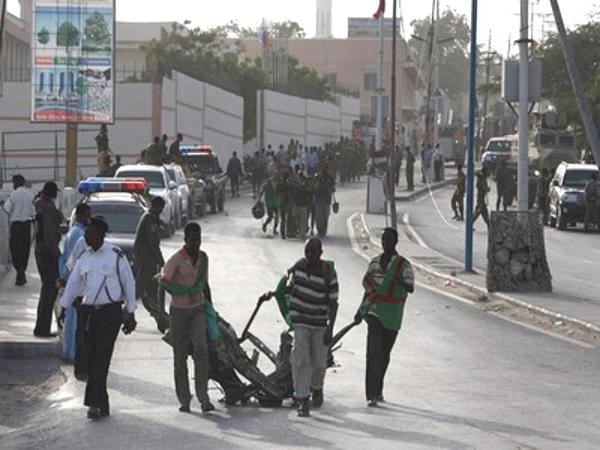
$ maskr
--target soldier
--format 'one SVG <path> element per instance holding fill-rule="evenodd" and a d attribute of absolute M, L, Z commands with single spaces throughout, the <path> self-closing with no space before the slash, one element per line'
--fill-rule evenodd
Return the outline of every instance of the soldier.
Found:
<path fill-rule="evenodd" d="M 506 166 L 506 162 L 502 159 L 499 163 L 496 172 L 497 197 L 496 206 L 496 210 L 499 211 L 502 200 L 503 202 L 503 206 L 505 212 L 507 210 L 510 198 L 510 189 L 511 179 L 509 171 Z"/>
<path fill-rule="evenodd" d="M 549 211 L 549 172 L 545 167 L 542 171 L 542 176 L 538 179 L 537 186 L 536 195 L 536 199 L 538 210 L 542 212 L 543 216 L 543 221 L 544 225 L 548 225 Z"/>
<path fill-rule="evenodd" d="M 129 263 L 123 252 L 117 247 L 104 241 L 108 228 L 107 224 L 99 218 L 93 218 L 85 229 L 85 241 L 89 246 L 76 263 L 70 275 L 63 295 L 60 302 L 62 309 L 60 317 L 64 317 L 65 309 L 71 307 L 77 297 L 83 296 L 83 303 L 80 309 L 85 324 L 84 339 L 85 352 L 88 359 L 88 376 L 85 394 L 84 406 L 88 406 L 87 418 L 95 420 L 109 416 L 109 400 L 106 384 L 115 342 L 123 321 L 123 304 L 125 303 L 126 318 L 123 327 L 124 334 L 128 334 L 135 330 L 136 324 L 134 314 L 136 307 L 135 284 Z"/>
<path fill-rule="evenodd" d="M 232 197 L 239 197 L 239 185 L 240 179 L 242 175 L 242 165 L 240 161 L 237 156 L 237 152 L 234 151 L 232 156 L 228 163 L 226 171 L 227 175 L 230 179 Z"/>
<path fill-rule="evenodd" d="M 363 280 L 363 286 L 365 290 L 363 301 L 354 319 L 357 325 L 364 319 L 368 325 L 366 383 L 366 395 L 369 407 L 376 407 L 378 402 L 384 402 L 383 391 L 384 379 L 390 360 L 390 355 L 402 325 L 405 303 L 409 294 L 414 292 L 414 272 L 409 262 L 397 253 L 398 232 L 391 228 L 386 228 L 381 238 L 383 253 L 371 260 Z"/>
<path fill-rule="evenodd" d="M 411 151 L 410 146 L 406 146 L 406 169 L 407 191 L 414 191 L 414 170 L 415 158 Z"/>
<path fill-rule="evenodd" d="M 592 223 L 598 227 L 598 210 L 600 207 L 600 184 L 598 181 L 598 173 L 594 173 L 586 184 L 585 191 L 586 209 L 584 227 L 585 232 L 589 232 L 589 225 Z"/>
<path fill-rule="evenodd" d="M 160 247 L 159 231 L 160 227 L 160 216 L 165 206 L 165 201 L 160 197 L 153 197 L 150 209 L 141 218 L 136 231 L 134 246 L 136 291 L 137 298 L 141 298 L 144 306 L 156 322 L 160 332 L 164 333 L 168 327 L 168 320 L 164 311 L 164 297 L 161 292 L 159 305 L 158 284 L 152 279 L 164 265 L 164 259 Z"/>
<path fill-rule="evenodd" d="M 109 168 L 110 159 L 109 152 L 109 141 L 108 132 L 106 124 L 102 124 L 100 128 L 100 132 L 95 138 L 97 146 L 98 155 L 97 160 L 98 169 L 99 173 L 105 173 Z"/>
<path fill-rule="evenodd" d="M 144 154 L 145 163 L 151 165 L 163 165 L 163 156 L 161 153 L 161 147 L 160 138 L 157 136 L 155 136 L 152 143 L 148 145 L 148 146 L 145 150 L 145 156 Z"/>
<path fill-rule="evenodd" d="M 466 183 L 465 174 L 461 166 L 463 165 L 457 164 L 457 183 L 456 188 L 451 201 L 451 205 L 455 215 L 454 215 L 453 219 L 461 221 L 464 221 L 464 199 Z"/>
<path fill-rule="evenodd" d="M 487 183 L 487 172 L 484 167 L 477 175 L 476 187 L 477 191 L 477 201 L 473 223 L 474 224 L 480 215 L 481 215 L 487 226 L 489 226 L 489 212 L 486 199 L 487 195 L 490 190 Z"/>
<path fill-rule="evenodd" d="M 319 237 L 324 237 L 327 235 L 329 218 L 333 196 L 335 192 L 335 183 L 334 178 L 330 176 L 327 163 L 325 164 L 319 177 L 314 197 L 315 215 L 315 219 L 317 230 Z"/>

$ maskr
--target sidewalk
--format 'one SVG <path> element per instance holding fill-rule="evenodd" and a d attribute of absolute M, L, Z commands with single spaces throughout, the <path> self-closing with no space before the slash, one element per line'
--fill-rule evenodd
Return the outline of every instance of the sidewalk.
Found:
<path fill-rule="evenodd" d="M 403 228 L 400 232 L 398 247 L 401 253 L 409 259 L 417 272 L 426 280 L 451 295 L 465 296 L 485 307 L 486 303 L 494 311 L 504 309 L 503 304 L 519 309 L 536 318 L 540 326 L 569 335 L 581 335 L 595 342 L 600 342 L 600 311 L 590 312 L 590 305 L 576 303 L 572 304 L 553 297 L 552 294 L 520 293 L 488 293 L 486 287 L 486 273 L 466 273 L 461 262 L 445 256 L 417 242 L 410 228 L 399 217 L 399 222 Z M 359 216 L 364 226 L 366 235 L 373 246 L 380 247 L 379 238 L 386 223 L 386 216 L 369 214 Z M 361 244 L 361 248 L 367 252 L 367 246 Z M 361 236 L 360 228 L 356 234 Z M 359 228 L 361 223 L 355 223 Z"/>

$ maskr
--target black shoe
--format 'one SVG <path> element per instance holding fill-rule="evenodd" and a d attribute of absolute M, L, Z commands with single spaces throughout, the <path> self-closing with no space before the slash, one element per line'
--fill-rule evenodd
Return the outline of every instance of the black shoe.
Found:
<path fill-rule="evenodd" d="M 89 407 L 87 413 L 87 417 L 88 419 L 97 420 L 103 417 L 100 408 L 94 407 Z"/>
<path fill-rule="evenodd" d="M 263 233 L 266 233 L 267 229 L 267 225 L 265 222 L 262 227 Z"/>
<path fill-rule="evenodd" d="M 378 405 L 378 403 L 376 399 L 370 399 L 367 404 L 369 408 L 370 407 L 377 407 Z"/>
<path fill-rule="evenodd" d="M 324 399 L 323 396 L 323 389 L 317 390 L 316 389 L 312 391 L 312 406 L 316 408 L 320 408 L 323 404 Z"/>
<path fill-rule="evenodd" d="M 379 395 L 376 400 L 377 400 L 377 402 L 381 403 L 385 403 L 385 399 L 384 399 L 383 395 Z"/>
<path fill-rule="evenodd" d="M 57 333 L 53 332 L 49 333 L 39 333 L 34 331 L 34 336 L 38 338 L 55 338 L 57 337 Z"/>
<path fill-rule="evenodd" d="M 207 413 L 215 410 L 215 406 L 208 400 L 201 402 L 201 409 L 203 413 Z"/>
<path fill-rule="evenodd" d="M 298 417 L 309 417 L 310 413 L 309 398 L 304 398 L 306 399 L 301 399 L 298 406 Z"/>
<path fill-rule="evenodd" d="M 191 411 L 190 405 L 188 404 L 186 405 L 182 405 L 179 407 L 179 411 L 183 413 L 190 413 Z"/>
<path fill-rule="evenodd" d="M 88 375 L 85 373 L 83 373 L 75 372 L 75 377 L 78 381 L 83 382 L 87 382 L 88 378 Z"/>

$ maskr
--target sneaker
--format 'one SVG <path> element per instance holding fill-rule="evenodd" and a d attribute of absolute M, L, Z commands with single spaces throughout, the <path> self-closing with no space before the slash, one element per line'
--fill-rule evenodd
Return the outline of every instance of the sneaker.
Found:
<path fill-rule="evenodd" d="M 215 410 L 215 406 L 208 400 L 201 402 L 201 409 L 203 413 L 207 413 Z"/>
<path fill-rule="evenodd" d="M 190 413 L 191 411 L 190 405 L 188 404 L 186 405 L 182 405 L 179 407 L 179 411 L 183 413 Z"/>
<path fill-rule="evenodd" d="M 309 417 L 310 413 L 309 398 L 305 398 L 300 401 L 298 408 L 298 417 Z"/>
<path fill-rule="evenodd" d="M 323 389 L 317 390 L 316 389 L 312 391 L 312 406 L 316 408 L 320 408 L 323 404 L 324 399 L 323 396 Z"/>

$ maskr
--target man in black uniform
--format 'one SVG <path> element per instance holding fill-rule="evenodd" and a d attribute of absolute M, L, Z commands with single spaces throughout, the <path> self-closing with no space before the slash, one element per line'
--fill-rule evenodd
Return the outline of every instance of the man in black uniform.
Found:
<path fill-rule="evenodd" d="M 536 194 L 536 199 L 538 210 L 542 211 L 543 217 L 543 221 L 544 225 L 548 225 L 549 213 L 549 185 L 550 183 L 548 170 L 545 167 L 542 171 L 542 176 L 538 180 Z"/>
<path fill-rule="evenodd" d="M 473 225 L 480 215 L 489 227 L 489 212 L 486 201 L 486 196 L 490 190 L 487 183 L 487 174 L 486 169 L 482 169 L 481 171 L 477 173 L 476 187 L 477 191 L 477 202 L 475 210 L 475 214 L 473 220 Z"/>
<path fill-rule="evenodd" d="M 451 205 L 454 212 L 454 216 L 453 219 L 461 221 L 464 221 L 464 198 L 465 194 L 466 182 L 465 174 L 462 168 L 462 165 L 457 164 L 457 183 L 455 191 L 451 200 Z"/>
<path fill-rule="evenodd" d="M 227 175 L 230 179 L 232 197 L 239 197 L 239 189 L 240 179 L 242 175 L 242 166 L 240 161 L 237 156 L 237 152 L 234 151 L 232 156 L 228 163 L 227 168 Z"/>
<path fill-rule="evenodd" d="M 152 278 L 164 267 L 164 259 L 160 247 L 160 238 L 159 234 L 160 224 L 160 216 L 165 206 L 165 201 L 159 197 L 153 197 L 150 210 L 143 215 L 137 227 L 134 245 L 136 292 L 137 297 L 141 298 L 144 306 L 157 323 L 158 330 L 164 333 L 168 327 L 168 319 L 164 310 L 164 297 L 161 291 L 160 296 L 158 285 Z"/>
<path fill-rule="evenodd" d="M 414 172 L 415 158 L 411 151 L 410 146 L 406 146 L 406 169 L 407 191 L 414 191 Z"/>
<path fill-rule="evenodd" d="M 497 196 L 496 207 L 496 211 L 500 210 L 501 202 L 503 205 L 504 212 L 508 210 L 509 200 L 512 201 L 510 198 L 511 178 L 509 170 L 506 166 L 506 162 L 502 159 L 499 163 L 496 172 Z"/>
<path fill-rule="evenodd" d="M 88 378 L 86 386 L 84 405 L 88 407 L 87 417 L 94 420 L 109 416 L 109 400 L 106 386 L 108 373 L 115 342 L 123 320 L 123 305 L 125 301 L 127 314 L 122 331 L 128 334 L 135 330 L 136 324 L 134 314 L 136 308 L 135 283 L 130 266 L 124 253 L 117 246 L 103 242 L 109 226 L 101 219 L 93 217 L 85 232 L 85 240 L 89 248 L 80 256 L 69 277 L 61 302 L 61 318 L 64 318 L 65 309 L 72 306 L 75 299 L 83 294 L 83 303 L 79 311 L 84 325 L 84 347 L 88 362 Z"/>

